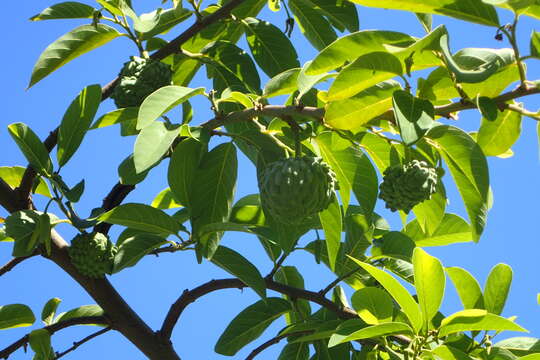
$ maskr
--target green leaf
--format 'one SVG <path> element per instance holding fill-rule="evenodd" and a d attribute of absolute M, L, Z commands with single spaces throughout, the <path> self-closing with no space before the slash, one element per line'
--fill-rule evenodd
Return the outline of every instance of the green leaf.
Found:
<path fill-rule="evenodd" d="M 167 243 L 167 240 L 160 236 L 150 234 L 140 233 L 128 238 L 124 240 L 118 248 L 118 251 L 114 258 L 114 262 L 113 273 L 117 273 L 125 268 L 133 266 L 148 253 Z"/>
<path fill-rule="evenodd" d="M 485 119 L 489 121 L 493 121 L 497 118 L 498 114 L 498 107 L 496 102 L 490 98 L 488 97 L 482 96 L 478 96 L 476 99 L 476 103 L 479 110 L 482 115 Z"/>
<path fill-rule="evenodd" d="M 372 212 L 376 204 L 378 191 L 378 181 L 376 172 L 368 157 L 360 150 L 354 147 L 348 147 L 343 149 L 336 140 L 334 133 L 330 132 L 323 132 L 317 136 L 316 141 L 323 158 L 331 167 L 335 173 L 340 187 L 339 192 L 345 212 L 349 204 L 350 192 L 352 190 L 361 205 L 365 215 L 369 216 Z"/>
<path fill-rule="evenodd" d="M 492 314 L 499 315 L 501 314 L 507 299 L 513 277 L 512 269 L 509 265 L 501 263 L 493 267 L 489 274 L 484 287 L 484 299 L 485 309 Z"/>
<path fill-rule="evenodd" d="M 134 157 L 132 153 L 125 159 L 121 163 L 118 168 L 118 172 L 121 184 L 128 185 L 135 185 L 143 181 L 146 177 L 149 171 L 149 169 L 146 171 L 141 173 L 137 173 L 135 168 Z"/>
<path fill-rule="evenodd" d="M 540 33 L 533 30 L 530 40 L 530 52 L 531 56 L 533 56 L 537 58 L 540 58 Z"/>
<path fill-rule="evenodd" d="M 19 166 L 7 167 L 9 166 L 2 166 L 0 169 L 0 177 L 13 189 L 19 186 L 24 174 L 26 168 Z M 47 183 L 40 176 L 37 180 L 37 186 L 35 185 L 32 192 L 48 197 L 52 197 Z"/>
<path fill-rule="evenodd" d="M 234 356 L 239 350 L 252 341 L 258 338 L 272 322 L 285 313 L 291 310 L 291 306 L 289 302 L 280 298 L 268 298 L 259 301 L 249 306 L 241 312 L 232 320 L 218 340 L 215 347 L 215 351 L 220 354 L 230 356 Z"/>
<path fill-rule="evenodd" d="M 469 331 L 487 331 L 491 330 L 498 331 L 517 331 L 526 332 L 526 330 L 512 321 L 494 314 L 487 313 L 485 310 L 471 309 L 460 311 L 449 316 L 442 320 L 440 329 L 439 330 L 439 336 L 441 337 L 458 332 Z"/>
<path fill-rule="evenodd" d="M 37 329 L 29 333 L 28 340 L 30 346 L 35 353 L 34 359 L 40 358 L 48 360 L 55 358 L 54 352 L 51 346 L 51 333 L 46 329 Z"/>
<path fill-rule="evenodd" d="M 122 34 L 112 27 L 102 24 L 94 25 L 83 25 L 76 28 L 62 36 L 49 45 L 42 53 L 34 66 L 28 87 L 32 86 L 62 66 L 74 59 L 109 42 Z"/>
<path fill-rule="evenodd" d="M 405 287 L 399 283 L 396 279 L 387 273 L 373 266 L 350 257 L 355 262 L 377 280 L 386 290 L 400 306 L 412 325 L 416 333 L 423 327 L 423 319 L 422 314 L 418 305 Z"/>
<path fill-rule="evenodd" d="M 515 62 L 515 55 L 512 49 L 507 48 L 499 49 L 474 48 L 462 49 L 459 60 L 454 58 L 451 54 L 449 48 L 449 42 L 448 35 L 444 34 L 440 39 L 440 45 L 441 49 L 449 68 L 454 74 L 457 82 L 468 83 L 478 83 L 484 81 L 499 70 Z"/>
<path fill-rule="evenodd" d="M 195 181 L 191 182 L 190 197 L 194 201 L 190 203 L 191 211 L 191 219 L 193 231 L 197 235 L 202 226 L 210 223 L 223 222 L 228 219 L 232 203 L 236 183 L 238 162 L 237 161 L 236 148 L 232 143 L 224 143 L 219 145 L 203 156 L 199 166 L 196 170 L 194 176 Z M 209 233 L 199 238 L 199 245 L 203 256 L 211 258 L 218 245 L 222 233 Z"/>
<path fill-rule="evenodd" d="M 458 349 L 457 348 L 445 345 L 440 345 L 433 350 L 432 353 L 442 359 L 449 360 L 472 360 L 472 358 L 470 357 L 465 353 Z"/>
<path fill-rule="evenodd" d="M 91 316 L 103 316 L 104 312 L 100 306 L 96 305 L 84 305 L 79 307 L 78 307 L 58 315 L 54 322 L 55 323 L 75 318 Z M 99 325 L 97 324 L 83 324 L 86 325 Z"/>
<path fill-rule="evenodd" d="M 491 121 L 485 118 L 482 118 L 482 122 L 478 132 L 477 139 L 478 144 L 486 156 L 497 156 L 503 154 L 510 149 L 513 144 L 517 141 L 521 133 L 522 115 L 514 111 L 507 110 L 503 112 L 498 112 L 496 118 Z"/>
<path fill-rule="evenodd" d="M 351 298 L 352 307 L 357 311 L 359 317 L 368 324 L 373 325 L 392 321 L 394 307 L 392 299 L 385 290 L 375 287 L 366 287 L 356 291 Z"/>
<path fill-rule="evenodd" d="M 298 76 L 301 70 L 300 68 L 294 68 L 285 71 L 276 75 L 268 81 L 263 90 L 263 95 L 265 98 L 269 98 L 281 95 L 287 95 L 292 93 L 298 88 L 297 81 Z"/>
<path fill-rule="evenodd" d="M 353 96 L 346 99 L 329 102 L 326 107 L 325 118 L 325 122 L 334 128 L 338 129 L 354 131 L 376 117 L 386 112 L 392 105 L 392 94 L 397 90 L 402 88 L 396 80 L 387 80 L 366 89 Z"/>
<path fill-rule="evenodd" d="M 336 195 L 334 195 L 333 199 L 328 208 L 319 213 L 319 218 L 323 227 L 328 255 L 328 261 L 331 270 L 334 271 L 341 242 L 342 222 L 341 209 Z"/>
<path fill-rule="evenodd" d="M 417 293 L 418 301 L 422 312 L 426 330 L 429 329 L 429 325 L 434 316 L 437 314 L 442 302 L 444 295 L 446 278 L 442 264 L 438 259 L 428 254 L 420 248 L 414 248 L 412 260 L 414 270 L 414 283 Z"/>
<path fill-rule="evenodd" d="M 182 204 L 187 207 L 191 207 L 191 188 L 197 167 L 198 167 L 204 150 L 204 145 L 193 137 L 182 141 L 176 146 L 170 161 L 167 175 L 170 188 L 175 198 Z"/>
<path fill-rule="evenodd" d="M 269 77 L 273 77 L 278 74 L 286 70 L 293 68 L 299 68 L 300 65 L 296 51 L 291 42 L 280 29 L 268 22 L 252 18 L 247 18 L 242 21 L 246 34 L 246 38 L 252 54 L 255 60 L 260 67 Z"/>
<path fill-rule="evenodd" d="M 519 356 L 523 356 L 532 353 L 536 353 L 540 352 L 540 339 L 531 337 L 512 337 L 498 342 L 493 346 L 495 347 L 507 349 L 511 351 L 515 354 Z"/>
<path fill-rule="evenodd" d="M 327 73 L 315 75 L 306 75 L 305 71 L 311 61 L 307 61 L 304 65 L 298 75 L 297 81 L 298 87 L 298 94 L 295 101 L 298 101 L 305 95 L 309 93 L 309 92 L 315 85 L 328 79 L 336 76 L 336 74 L 329 74 Z"/>
<path fill-rule="evenodd" d="M 84 88 L 72 102 L 65 113 L 59 128 L 58 137 L 58 142 L 57 159 L 60 166 L 64 166 L 73 155 L 81 144 L 85 134 L 89 128 L 98 109 L 102 99 L 101 87 L 98 85 L 91 85 Z"/>
<path fill-rule="evenodd" d="M 182 207 L 182 205 L 176 202 L 176 201 L 172 192 L 170 188 L 165 188 L 155 197 L 151 204 L 151 206 L 162 210 L 167 209 Z"/>
<path fill-rule="evenodd" d="M 307 343 L 292 343 L 286 344 L 280 353 L 278 360 L 309 360 L 309 347 Z"/>
<path fill-rule="evenodd" d="M 261 226 L 265 225 L 265 219 L 263 211 L 260 203 L 260 199 L 258 194 L 251 194 L 247 195 L 239 200 L 233 205 L 229 219 L 229 221 L 236 223 L 243 224 L 257 225 Z"/>
<path fill-rule="evenodd" d="M 398 90 L 393 93 L 393 100 L 392 102 L 395 116 L 399 129 L 401 137 L 406 145 L 409 146 L 413 144 L 423 137 L 424 135 L 433 125 L 434 111 L 433 105 L 429 101 L 414 97 L 409 92 Z"/>
<path fill-rule="evenodd" d="M 330 21 L 335 28 L 342 32 L 346 29 L 350 32 L 358 31 L 359 25 L 358 13 L 355 5 L 347 1 L 340 2 L 333 0 L 312 0 L 312 3 L 316 5 L 315 10 L 319 11 L 323 15 Z"/>
<path fill-rule="evenodd" d="M 45 325 L 51 325 L 55 316 L 56 312 L 57 309 L 62 300 L 58 298 L 54 297 L 47 301 L 42 310 L 41 317 L 41 318 Z"/>
<path fill-rule="evenodd" d="M 314 75 L 324 73 L 338 68 L 346 63 L 352 62 L 362 56 L 372 52 L 382 52 L 386 51 L 388 45 L 396 46 L 407 46 L 413 44 L 415 39 L 409 35 L 403 33 L 391 31 L 367 30 L 363 30 L 341 37 L 320 52 L 310 64 L 306 70 L 306 75 Z"/>
<path fill-rule="evenodd" d="M 120 205 L 113 209 L 99 216 L 98 219 L 101 222 L 106 222 L 112 224 L 120 225 L 156 234 L 176 234 L 180 229 L 179 224 L 170 216 L 161 210 L 152 207 L 147 205 L 136 203 L 128 203 Z"/>
<path fill-rule="evenodd" d="M 88 18 L 93 18 L 94 12 L 97 10 L 92 7 L 83 3 L 71 1 L 67 1 L 69 2 L 64 2 L 53 5 L 45 9 L 38 14 L 33 16 L 28 20 L 35 21 L 57 19 L 65 19 Z"/>
<path fill-rule="evenodd" d="M 484 302 L 481 288 L 477 280 L 466 270 L 458 267 L 447 267 L 446 271 L 455 287 L 463 305 L 464 309 L 484 309 Z"/>
<path fill-rule="evenodd" d="M 477 241 L 483 231 L 486 222 L 487 212 L 489 205 L 489 177 L 487 161 L 481 149 L 471 137 L 461 129 L 450 126 L 436 126 L 429 131 L 426 136 L 430 138 L 437 146 L 449 169 L 463 199 L 472 225 L 471 228 L 473 232 L 473 240 Z"/>
<path fill-rule="evenodd" d="M 23 123 L 13 123 L 8 126 L 8 130 L 11 136 L 16 143 L 23 154 L 33 168 L 38 172 L 46 176 L 52 175 L 53 166 L 47 150 L 45 146 L 38 137 L 32 130 L 30 127 Z"/>
<path fill-rule="evenodd" d="M 135 142 L 133 155 L 136 174 L 144 172 L 160 161 L 170 148 L 174 141 L 178 136 L 180 132 L 180 125 L 170 125 L 157 121 L 143 128 L 137 137 Z"/>
<path fill-rule="evenodd" d="M 146 14 L 142 14 L 139 18 L 142 23 L 147 22 L 147 27 L 141 37 L 144 40 L 149 40 L 155 36 L 166 32 L 176 25 L 190 17 L 193 12 L 181 7 L 176 7 L 174 8 L 166 9 L 162 11 L 159 9 Z"/>
<path fill-rule="evenodd" d="M 413 330 L 407 324 L 398 322 L 388 322 L 385 323 L 369 326 L 359 330 L 347 336 L 336 334 L 332 335 L 328 343 L 328 347 L 332 347 L 337 345 L 351 341 L 390 335 L 397 334 L 412 334 Z"/>
<path fill-rule="evenodd" d="M 296 267 L 292 266 L 282 266 L 275 272 L 274 279 L 280 283 L 300 289 L 304 289 L 305 287 L 304 279 Z M 283 294 L 284 298 L 294 303 L 294 310 L 286 314 L 285 315 L 286 323 L 289 325 L 298 323 L 309 317 L 311 314 L 311 307 L 309 301 L 302 299 L 295 299 Z"/>
<path fill-rule="evenodd" d="M 103 115 L 98 119 L 94 123 L 90 128 L 90 130 L 104 127 L 124 122 L 131 121 L 136 121 L 138 115 L 139 107 L 130 107 L 128 108 L 117 109 Z"/>
<path fill-rule="evenodd" d="M 498 26 L 499 22 L 497 14 L 495 10 L 492 6 L 483 3 L 479 1 L 470 2 L 469 0 L 450 0 L 442 2 L 439 0 L 424 0 L 421 2 L 414 0 L 353 0 L 354 3 L 365 6 L 389 9 L 403 10 L 415 13 L 423 13 L 450 16 L 456 18 L 480 24 L 492 26 Z"/>
<path fill-rule="evenodd" d="M 540 354 L 536 353 L 538 354 L 530 354 L 519 358 L 518 360 L 540 360 Z"/>
<path fill-rule="evenodd" d="M 435 231 L 430 235 L 425 233 L 420 226 L 417 219 L 415 219 L 408 223 L 403 230 L 404 233 L 414 240 L 417 246 L 423 247 L 430 246 L 442 246 L 457 243 L 468 242 L 473 241 L 473 234 L 470 225 L 463 219 L 457 215 L 448 213 L 446 213 Z"/>
<path fill-rule="evenodd" d="M 31 326 L 35 321 L 35 317 L 31 309 L 27 306 L 23 304 L 11 304 L 9 305 L 0 306 L 0 329 L 7 329 L 11 328 Z"/>
<path fill-rule="evenodd" d="M 162 115 L 193 96 L 204 93 L 204 88 L 200 87 L 200 88 L 193 89 L 181 86 L 170 85 L 162 87 L 151 94 L 144 100 L 140 107 L 137 120 L 137 129 L 142 129 L 151 124 Z"/>
<path fill-rule="evenodd" d="M 319 50 L 324 48 L 335 40 L 336 40 L 337 36 L 330 24 L 315 8 L 315 4 L 308 0 L 290 0 L 288 3 L 291 10 L 303 34 L 314 47 Z"/>
<path fill-rule="evenodd" d="M 264 299 L 266 296 L 266 286 L 265 281 L 257 268 L 249 261 L 239 253 L 229 248 L 220 245 L 215 252 L 211 260 L 213 263 L 234 276 L 250 287 L 260 296 Z"/>
<path fill-rule="evenodd" d="M 32 210 L 23 210 L 10 214 L 5 220 L 5 228 L 7 236 L 14 239 L 15 243 L 13 249 L 12 256 L 16 257 L 27 256 L 31 255 L 38 244 L 36 233 L 37 225 L 39 221 L 39 217 L 38 213 Z"/>
<path fill-rule="evenodd" d="M 444 229 L 441 225 L 445 215 L 445 210 L 447 203 L 447 199 L 440 186 L 437 192 L 431 195 L 431 198 L 418 204 L 413 207 L 413 211 L 415 215 L 417 223 L 424 234 L 424 237 L 432 236 L 438 228 Z M 470 234 L 470 226 L 464 221 L 468 231 Z M 455 239 L 447 239 L 451 241 Z"/>

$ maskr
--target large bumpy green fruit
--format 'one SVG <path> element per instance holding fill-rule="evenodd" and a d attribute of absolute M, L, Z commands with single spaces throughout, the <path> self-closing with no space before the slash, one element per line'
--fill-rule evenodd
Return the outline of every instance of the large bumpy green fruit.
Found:
<path fill-rule="evenodd" d="M 171 67 L 167 64 L 157 61 L 136 56 L 132 56 L 130 61 L 125 63 L 119 74 L 119 81 L 114 90 L 111 96 L 114 100 L 117 107 L 120 108 L 140 106 L 144 99 L 153 92 L 160 88 L 171 84 L 172 78 L 172 74 Z"/>
<path fill-rule="evenodd" d="M 301 222 L 310 216 L 314 215 L 328 207 L 333 198 L 336 185 L 336 176 L 329 166 L 321 158 L 304 156 L 306 157 L 290 158 L 274 162 L 264 169 L 259 176 L 259 186 L 262 204 L 272 217 L 282 222 L 292 224 Z"/>
<path fill-rule="evenodd" d="M 93 233 L 91 234 L 79 234 L 71 241 L 71 245 L 68 251 L 73 264 L 81 274 L 93 278 L 102 278 L 106 274 L 110 274 L 112 271 L 114 257 L 118 249 L 110 242 L 106 236 L 100 233 Z"/>
<path fill-rule="evenodd" d="M 431 196 L 436 190 L 438 179 L 437 170 L 424 161 L 414 160 L 403 165 L 397 165 L 387 168 L 384 172 L 384 177 L 380 187 L 379 197 L 385 201 L 386 207 L 393 211 L 402 210 L 407 214 L 415 206 L 420 203 L 431 198 Z"/>

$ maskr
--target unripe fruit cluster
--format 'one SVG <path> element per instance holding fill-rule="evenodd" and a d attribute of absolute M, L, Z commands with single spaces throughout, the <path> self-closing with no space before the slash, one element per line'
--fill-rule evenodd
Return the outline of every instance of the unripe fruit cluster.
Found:
<path fill-rule="evenodd" d="M 117 249 L 107 237 L 100 233 L 93 233 L 91 234 L 79 234 L 71 241 L 71 245 L 68 250 L 69 255 L 73 264 L 82 275 L 93 278 L 102 278 L 106 274 L 111 274 L 113 269 L 114 259 Z"/>

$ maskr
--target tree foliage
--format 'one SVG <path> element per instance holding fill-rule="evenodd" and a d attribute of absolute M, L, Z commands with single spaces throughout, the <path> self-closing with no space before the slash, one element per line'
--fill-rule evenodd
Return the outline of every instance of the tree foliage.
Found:
<path fill-rule="evenodd" d="M 110 330 L 119 332 L 150 359 L 180 359 L 169 339 L 186 306 L 208 293 L 229 288 L 249 288 L 261 298 L 238 313 L 215 342 L 215 353 L 231 356 L 260 337 L 273 322 L 283 316 L 287 325 L 274 337 L 253 350 L 247 359 L 252 359 L 273 344 L 287 340 L 278 359 L 540 359 L 536 338 L 513 337 L 493 344 L 491 338 L 504 331 L 527 331 L 513 319 L 501 316 L 512 281 L 512 269 L 504 263 L 492 268 L 483 288 L 465 268 L 445 266 L 422 248 L 481 240 L 492 201 L 487 156 L 509 157 L 520 134 L 522 117 L 540 122 L 540 116 L 515 100 L 540 92 L 538 82 L 527 79 L 525 62 L 540 55 L 540 36 L 533 31 L 527 56 L 518 46 L 518 23 L 525 16 L 540 18 L 540 6 L 536 0 L 288 0 L 229 0 L 207 5 L 200 1 L 163 1 L 163 7 L 140 15 L 130 0 L 98 0 L 94 3 L 64 2 L 52 5 L 29 20 L 84 19 L 88 22 L 59 37 L 42 52 L 31 73 L 29 87 L 35 86 L 68 62 L 120 37 L 131 39 L 140 57 L 167 64 L 172 72 L 172 84 L 157 88 L 138 105 L 102 113 L 100 105 L 122 80 L 117 79 L 104 86 L 89 84 L 76 95 L 58 125 L 43 142 L 27 123 L 8 124 L 9 133 L 29 164 L 26 168 L 12 164 L 0 168 L 0 203 L 8 213 L 0 226 L 0 241 L 13 242 L 13 259 L 0 269 L 0 276 L 29 257 L 41 256 L 61 266 L 95 301 L 96 305 L 85 305 L 57 315 L 61 300 L 53 297 L 40 311 L 44 326 L 0 350 L 1 359 L 29 345 L 36 359 L 58 359 L 82 344 Z M 209 281 L 183 293 L 169 309 L 160 329 L 152 330 L 123 299 L 106 278 L 137 264 L 146 254 L 189 252 L 200 262 L 210 262 L 231 274 L 232 278 Z M 78 215 L 77 204 L 85 191 L 85 180 L 75 183 L 63 177 L 62 168 L 73 158 L 87 133 L 109 126 L 119 126 L 122 135 L 133 138 L 133 153 L 118 166 L 119 181 L 87 218 Z M 280 192 L 280 207 L 289 195 L 295 207 L 319 195 L 309 169 L 280 167 L 291 157 L 314 157 L 328 167 L 339 185 L 320 213 L 286 217 L 269 205 L 272 191 Z M 96 233 L 106 243 L 112 225 L 121 229 L 110 257 L 87 277 L 76 265 L 92 266 L 93 258 L 73 260 L 69 245 L 54 228 L 66 222 L 81 235 Z M 426 32 L 423 37 L 387 30 L 359 30 L 357 8 L 364 6 L 414 12 Z M 433 14 L 491 27 L 497 40 L 505 41 L 507 48 L 451 48 L 452 35 L 443 24 L 432 28 Z M 310 291 L 302 275 L 302 264 L 284 264 L 292 252 L 307 252 L 335 274 L 335 280 L 319 292 Z M 259 241 L 274 268 L 264 275 L 241 250 L 219 244 L 226 232 L 245 232 Z M 270 183 L 263 197 L 256 194 L 235 198 L 240 151 L 258 172 L 252 183 Z M 35 324 L 37 311 L 23 304 L 0 304 L 0 331 Z M 153 171 L 161 171 L 169 186 L 147 203 L 124 203 L 126 196 Z M 62 352 L 52 348 L 51 337 L 59 330 L 78 324 L 96 325 L 100 329 Z M 303 64 L 290 37 L 296 25 L 319 54 Z M 456 289 L 464 309 L 451 314 L 440 313 L 448 278 Z M 377 202 L 395 200 L 389 208 L 398 210 L 404 226 L 393 230 L 375 209 Z M 467 217 L 447 212 L 447 184 L 457 188 Z M 474 131 L 466 131 L 457 120 L 460 111 L 475 108 L 482 124 Z M 258 15 L 265 6 L 288 14 L 285 31 Z M 208 98 L 214 118 L 199 118 L 190 101 L 197 97 Z M 204 69 L 212 85 L 198 84 L 192 79 Z M 513 22 L 501 25 L 498 15 L 504 11 L 514 13 Z M 39 210 L 32 199 L 36 195 L 48 197 L 47 205 Z M 180 34 L 169 42 L 161 36 L 167 32 Z M 355 291 L 349 299 L 341 286 L 349 286 Z M 305 234 L 316 234 L 317 239 L 305 244 Z M 180 108 L 179 119 L 167 114 Z M 292 197 L 309 195 L 299 202 Z M 278 184 L 284 176 L 288 187 Z"/>

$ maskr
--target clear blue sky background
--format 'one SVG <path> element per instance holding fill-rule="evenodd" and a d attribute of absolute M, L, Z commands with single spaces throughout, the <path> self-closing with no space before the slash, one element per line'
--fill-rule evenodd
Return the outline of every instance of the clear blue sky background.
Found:
<path fill-rule="evenodd" d="M 4 32 L 0 90 L 3 116 L 0 121 L 1 166 L 26 164 L 25 160 L 7 133 L 6 126 L 13 122 L 26 122 L 42 139 L 58 124 L 70 102 L 84 86 L 95 83 L 103 85 L 115 77 L 123 62 L 136 53 L 135 47 L 126 39 L 121 38 L 70 63 L 29 90 L 25 91 L 33 65 L 45 47 L 60 36 L 83 22 L 76 20 L 61 20 L 32 23 L 26 19 L 52 4 L 49 0 L 11 1 L 3 3 Z M 532 336 L 540 334 L 540 309 L 536 302 L 536 294 L 540 292 L 538 250 L 538 202 L 540 198 L 540 176 L 538 150 L 534 120 L 524 119 L 522 136 L 513 148 L 515 156 L 509 159 L 489 158 L 489 164 L 495 203 L 489 215 L 487 228 L 479 244 L 462 244 L 439 248 L 427 248 L 428 252 L 441 258 L 445 266 L 459 266 L 468 269 L 483 283 L 491 267 L 501 262 L 511 265 L 514 270 L 514 280 L 504 316 L 517 315 L 519 323 L 531 331 Z M 209 263 L 197 264 L 192 253 L 178 253 L 146 258 L 135 268 L 129 268 L 109 278 L 127 301 L 153 329 L 158 329 L 170 305 L 187 288 L 192 288 L 213 278 L 229 277 L 226 273 Z M 248 288 L 242 292 L 238 290 L 223 290 L 200 299 L 185 311 L 173 334 L 174 345 L 183 360 L 226 359 L 213 352 L 214 344 L 231 319 L 243 308 L 257 300 L 257 296 Z M 116 126 L 88 133 L 79 151 L 63 170 L 64 179 L 72 185 L 85 178 L 86 190 L 77 210 L 84 215 L 101 204 L 101 200 L 117 181 L 117 166 L 133 149 L 134 137 L 120 138 Z M 43 304 L 53 296 L 63 300 L 59 310 L 64 311 L 93 302 L 75 282 L 49 261 L 35 257 L 0 278 L 0 304 L 27 303 L 39 317 Z M 114 332 L 109 332 L 68 355 L 66 359 L 144 359 L 134 346 Z M 377 9 L 359 8 L 360 29 L 380 29 L 402 31 L 420 37 L 424 33 L 414 14 Z M 449 28 L 452 50 L 464 47 L 500 47 L 508 45 L 493 40 L 495 29 L 442 17 L 435 17 L 435 24 L 444 23 Z M 317 291 L 335 278 L 325 267 L 317 266 L 310 255 L 295 252 L 285 264 L 298 266 L 305 277 L 307 289 Z M 272 266 L 256 239 L 242 234 L 225 236 L 223 243 L 250 258 L 265 275 Z M 167 186 L 165 172 L 167 164 L 166 160 L 126 199 L 130 202 L 150 202 L 157 193 Z M 240 165 L 236 199 L 248 194 L 257 192 L 254 167 L 242 156 Z M 53 339 L 54 350 L 61 351 L 96 329 L 83 326 L 59 332 Z M 302 64 L 317 53 L 303 38 L 296 26 L 292 39 L 297 45 Z M 528 54 L 529 35 L 539 22 L 523 18 L 518 31 L 523 53 Z M 465 216 L 461 201 L 448 176 L 444 179 L 449 188 L 450 204 L 448 211 Z M 258 344 L 274 336 L 284 324 L 281 320 L 269 328 L 262 339 L 248 346 L 234 358 L 242 359 Z M 202 98 L 193 102 L 195 110 L 195 124 L 207 120 L 211 115 L 207 101 Z M 0 349 L 27 333 L 29 328 L 0 331 Z M 470 111 L 461 115 L 458 125 L 470 130 L 478 129 L 480 117 L 476 112 Z M 446 314 L 459 310 L 460 304 L 452 287 L 449 283 L 443 309 Z M 265 11 L 259 16 L 283 28 L 286 14 Z M 0 242 L 0 264 L 10 260 L 12 244 Z M 133 1 L 139 13 L 158 6 L 160 1 Z M 378 211 L 389 219 L 394 229 L 399 230 L 401 222 L 379 204 Z M 540 79 L 540 66 L 534 60 L 529 62 L 529 79 Z M 261 354 L 259 359 L 277 359 L 281 343 Z M 191 85 L 211 87 L 203 70 Z M 524 99 L 527 108 L 536 111 L 539 107 L 538 96 Z M 58 230 L 68 239 L 75 234 L 69 226 L 59 226 Z M 98 116 L 115 108 L 108 99 L 100 108 Z M 174 36 L 191 24 L 191 19 L 171 32 L 168 37 Z M 10 359 L 29 359 L 31 355 L 18 351 Z M 501 22 L 510 21 L 510 12 L 500 12 Z M 314 236 L 308 235 L 303 241 L 311 241 Z M 0 216 L 7 216 L 2 208 Z M 246 49 L 243 38 L 240 43 Z"/>

